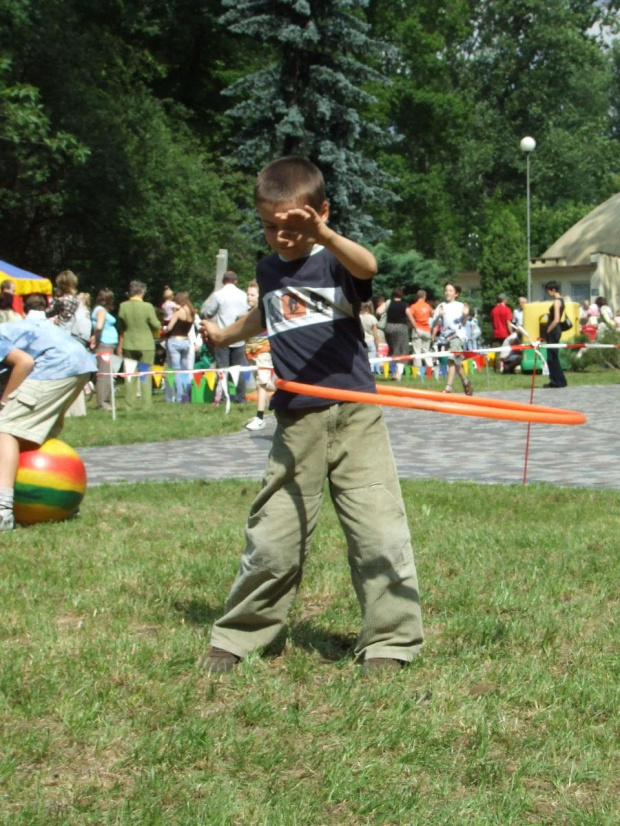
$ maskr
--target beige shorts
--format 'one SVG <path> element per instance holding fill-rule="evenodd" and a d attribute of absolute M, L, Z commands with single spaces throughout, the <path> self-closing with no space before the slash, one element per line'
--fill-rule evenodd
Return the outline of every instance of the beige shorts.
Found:
<path fill-rule="evenodd" d="M 257 368 L 257 385 L 265 388 L 270 392 L 275 390 L 273 371 L 273 364 L 270 352 L 259 353 L 255 361 Z"/>
<path fill-rule="evenodd" d="M 463 351 L 465 348 L 465 344 L 462 340 L 457 337 L 453 337 L 449 342 L 449 349 L 452 354 L 455 351 Z M 464 358 L 462 354 L 458 355 L 454 355 L 448 356 L 449 360 L 454 361 L 455 366 L 461 366 L 463 362 Z"/>
<path fill-rule="evenodd" d="M 89 380 L 91 374 L 87 373 L 67 378 L 47 381 L 43 380 L 25 379 L 19 387 L 11 393 L 5 408 L 0 413 L 0 432 L 40 445 L 48 439 L 56 437 L 62 429 L 64 422 L 64 414 Z"/>

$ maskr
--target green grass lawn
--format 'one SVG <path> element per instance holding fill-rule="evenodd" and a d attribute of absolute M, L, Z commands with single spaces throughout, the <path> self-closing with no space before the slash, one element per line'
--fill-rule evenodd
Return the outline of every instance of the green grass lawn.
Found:
<path fill-rule="evenodd" d="M 231 676 L 208 678 L 197 667 L 213 619 L 219 615 L 237 565 L 243 539 L 243 521 L 257 485 L 240 481 L 102 487 L 89 490 L 77 521 L 22 529 L 1 537 L 0 822 L 17 826 L 260 824 L 265 826 L 393 824 L 448 825 L 558 824 L 614 826 L 620 822 L 620 659 L 618 655 L 620 493 L 556 488 L 403 482 L 418 564 L 428 638 L 422 657 L 398 674 L 363 678 L 350 653 L 360 617 L 348 577 L 345 545 L 331 506 L 326 504 L 291 620 L 288 644 L 279 656 L 249 658 Z"/>
<path fill-rule="evenodd" d="M 255 414 L 255 404 L 231 405 L 230 413 L 226 415 L 224 405 L 202 404 L 167 404 L 161 394 L 154 394 L 152 408 L 146 412 L 139 408 L 128 410 L 125 405 L 122 390 L 119 395 L 116 421 L 113 421 L 111 412 L 94 409 L 93 401 L 88 403 L 86 417 L 66 419 L 61 438 L 75 448 L 92 446 L 167 441 L 175 439 L 190 439 L 238 432 Z"/>
<path fill-rule="evenodd" d="M 62 438 L 75 448 L 102 445 L 165 441 L 175 439 L 187 439 L 238 432 L 255 414 L 255 404 L 251 402 L 245 405 L 232 405 L 229 416 L 225 414 L 223 405 L 216 407 L 211 404 L 165 404 L 162 391 L 155 393 L 151 411 L 147 412 L 137 409 L 129 411 L 125 408 L 122 386 L 118 395 L 117 421 L 113 421 L 111 413 L 94 409 L 94 399 L 89 403 L 87 416 L 83 418 L 70 418 L 66 420 Z M 482 395 L 489 391 L 505 391 L 519 389 L 529 389 L 531 385 L 531 375 L 501 375 L 485 370 L 472 376 L 475 392 Z M 620 374 L 613 370 L 588 371 L 568 374 L 569 385 L 617 384 L 620 380 Z M 409 378 L 403 383 L 407 386 L 438 390 L 443 389 L 445 382 L 432 379 L 423 383 Z M 540 374 L 537 378 L 537 387 L 541 386 L 546 380 Z M 460 389 L 457 379 L 455 391 Z"/>

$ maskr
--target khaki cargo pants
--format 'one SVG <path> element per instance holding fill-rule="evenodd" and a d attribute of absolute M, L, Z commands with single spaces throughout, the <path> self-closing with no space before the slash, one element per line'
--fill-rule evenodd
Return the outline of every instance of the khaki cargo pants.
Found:
<path fill-rule="evenodd" d="M 301 580 L 303 566 L 317 521 L 326 478 L 334 506 L 346 537 L 352 581 L 361 607 L 362 625 L 355 652 L 358 657 L 388 657 L 410 662 L 418 653 L 424 639 L 416 573 L 407 521 L 387 431 L 380 407 L 342 402 L 325 408 L 276 413 L 278 422 L 263 487 L 253 503 L 246 527 L 246 547 L 222 617 L 213 626 L 211 644 L 242 657 L 271 643 L 283 629 L 289 609 Z"/>

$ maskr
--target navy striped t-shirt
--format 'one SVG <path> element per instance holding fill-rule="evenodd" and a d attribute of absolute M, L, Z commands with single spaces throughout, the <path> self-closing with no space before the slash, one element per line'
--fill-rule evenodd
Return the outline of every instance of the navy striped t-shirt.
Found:
<path fill-rule="evenodd" d="M 308 257 L 291 261 L 284 260 L 276 253 L 259 261 L 257 272 L 261 318 L 268 331 L 275 373 L 280 378 L 301 383 L 376 393 L 376 386 L 370 368 L 359 317 L 360 303 L 371 298 L 371 280 L 356 279 L 324 247 L 315 247 Z M 272 409 L 291 409 L 326 406 L 331 402 L 321 398 L 276 391 L 271 403 Z"/>

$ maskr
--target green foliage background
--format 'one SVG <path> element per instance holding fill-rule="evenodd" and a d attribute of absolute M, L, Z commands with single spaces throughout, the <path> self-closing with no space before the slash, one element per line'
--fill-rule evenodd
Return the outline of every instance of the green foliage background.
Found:
<path fill-rule="evenodd" d="M 299 151 L 324 167 L 335 226 L 370 244 L 381 239 L 378 290 L 387 291 L 397 280 L 411 291 L 468 267 L 482 270 L 484 305 L 501 289 L 515 297 L 524 279 L 525 160 L 518 143 L 524 135 L 534 135 L 538 145 L 532 161 L 532 253 L 538 255 L 579 218 L 620 188 L 620 44 L 613 38 L 620 24 L 617 0 L 442 0 L 288 0 L 245 2 L 178 0 L 100 0 L 95 4 L 80 0 L 0 0 L 0 258 L 51 277 L 66 266 L 77 271 L 85 288 L 112 287 L 121 298 L 131 277 L 146 279 L 155 294 L 165 282 L 189 287 L 197 300 L 211 288 L 216 250 L 225 246 L 243 281 L 250 278 L 263 246 L 250 219 L 252 179 L 258 167 L 277 154 Z"/>

